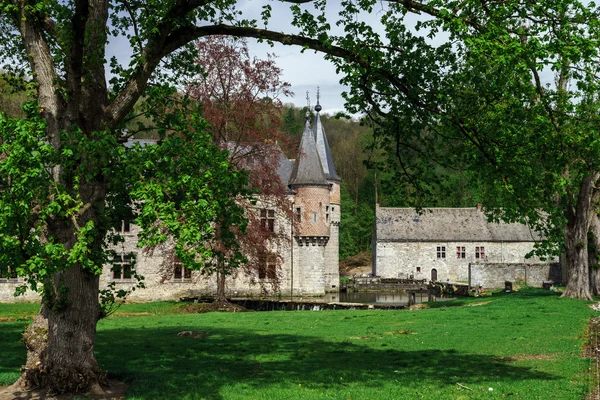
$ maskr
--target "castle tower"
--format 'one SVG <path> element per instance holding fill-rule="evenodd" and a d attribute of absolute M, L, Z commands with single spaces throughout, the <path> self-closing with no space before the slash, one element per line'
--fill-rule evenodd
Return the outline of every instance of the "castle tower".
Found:
<path fill-rule="evenodd" d="M 340 184 L 341 180 L 337 174 L 326 135 L 320 116 L 320 112 L 322 108 L 319 102 L 320 93 L 317 88 L 317 103 L 315 107 L 316 114 L 313 126 L 313 135 L 325 178 L 330 187 L 329 207 L 325 207 L 325 219 L 329 222 L 330 228 L 330 239 L 326 246 L 325 257 L 325 263 L 326 283 L 327 291 L 336 291 L 339 283 L 339 226 L 341 214 Z"/>
<path fill-rule="evenodd" d="M 330 235 L 330 225 L 326 219 L 324 210 L 329 206 L 330 192 L 329 185 L 325 178 L 313 135 L 310 126 L 310 116 L 307 112 L 307 116 L 298 156 L 294 163 L 289 183 L 290 188 L 294 191 L 294 203 L 293 208 L 295 223 L 293 236 L 294 256 L 294 269 L 293 274 L 294 292 L 300 294 L 324 294 L 326 274 L 325 269 L 325 251 Z"/>
<path fill-rule="evenodd" d="M 319 114 L 321 107 L 318 103 L 315 109 L 317 113 L 312 130 L 308 111 L 298 156 L 294 163 L 289 183 L 290 188 L 294 191 L 294 209 L 295 227 L 293 244 L 294 248 L 294 267 L 293 271 L 294 293 L 301 294 L 323 294 L 327 292 L 338 291 L 339 277 L 339 197 L 339 186 L 340 180 L 336 173 Z"/>

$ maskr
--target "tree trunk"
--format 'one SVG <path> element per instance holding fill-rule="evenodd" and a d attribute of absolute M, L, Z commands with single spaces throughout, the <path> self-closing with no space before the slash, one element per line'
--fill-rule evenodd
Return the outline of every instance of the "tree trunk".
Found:
<path fill-rule="evenodd" d="M 599 262 L 600 250 L 600 219 L 598 216 L 597 211 L 594 211 L 591 216 L 591 220 L 588 238 L 591 242 L 588 245 L 588 262 L 590 274 L 590 281 L 591 291 L 594 296 L 600 295 L 600 266 Z"/>
<path fill-rule="evenodd" d="M 23 368 L 23 374 L 16 384 L 27 389 L 47 388 L 49 393 L 73 393 L 86 391 L 97 385 L 107 384 L 106 374 L 100 370 L 94 355 L 94 347 L 96 335 L 96 326 L 100 313 L 98 298 L 98 276 L 89 276 L 76 265 L 69 270 L 56 275 L 53 280 L 54 285 L 63 285 L 67 290 L 66 294 L 60 298 L 55 299 L 55 307 L 50 307 L 43 303 L 40 313 L 24 333 L 24 340 L 28 351 L 26 364 Z M 61 286 L 56 288 L 59 295 Z"/>
<path fill-rule="evenodd" d="M 581 184 L 578 195 L 578 199 L 575 208 L 568 208 L 567 213 L 567 223 L 565 243 L 567 267 L 568 269 L 568 282 L 562 297 L 592 300 L 590 289 L 588 254 L 588 232 L 593 214 L 595 209 L 592 205 L 596 204 L 598 200 L 595 185 L 598 178 L 598 173 L 591 173 L 583 178 Z"/>
<path fill-rule="evenodd" d="M 217 273 L 217 291 L 215 301 L 218 302 L 227 302 L 227 299 L 225 294 L 226 280 L 226 275 L 222 273 L 218 272 Z"/>
<path fill-rule="evenodd" d="M 562 297 L 576 298 L 581 299 L 592 300 L 589 281 L 589 270 L 587 244 L 587 227 L 578 225 L 567 230 L 566 241 L 565 245 L 566 249 L 566 258 L 568 269 L 568 282 Z"/>
<path fill-rule="evenodd" d="M 99 303 L 99 276 L 88 270 L 84 270 L 78 262 L 54 274 L 51 279 L 45 280 L 40 313 L 24 334 L 24 341 L 28 351 L 26 364 L 23 368 L 23 374 L 15 385 L 28 389 L 42 389 L 50 393 L 81 393 L 107 385 L 106 374 L 100 370 L 94 355 L 97 322 L 101 315 Z M 83 226 L 89 221 L 95 221 L 98 214 L 104 206 L 106 188 L 103 183 L 93 181 L 79 186 L 78 190 L 79 198 L 91 207 L 84 208 L 74 219 L 59 218 L 51 220 L 47 223 L 47 236 L 57 242 L 62 243 L 67 250 L 73 249 L 77 242 L 79 226 Z M 92 242 L 88 244 L 89 255 L 102 251 L 106 229 L 96 228 Z M 95 264 L 101 264 L 103 260 L 98 260 Z"/>

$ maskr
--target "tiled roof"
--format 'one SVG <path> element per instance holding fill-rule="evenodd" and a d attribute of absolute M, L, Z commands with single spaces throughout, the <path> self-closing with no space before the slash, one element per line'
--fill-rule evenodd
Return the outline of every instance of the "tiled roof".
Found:
<path fill-rule="evenodd" d="M 313 128 L 313 136 L 316 143 L 317 150 L 323 169 L 323 171 L 327 180 L 340 181 L 340 179 L 336 172 L 331 152 L 325 133 L 323 125 L 321 121 L 319 112 L 317 111 Z"/>
<path fill-rule="evenodd" d="M 310 127 L 310 120 L 307 119 L 300 145 L 299 153 L 294 163 L 289 183 L 290 186 L 299 185 L 327 185 L 321 162 L 317 150 L 316 145 Z"/>
<path fill-rule="evenodd" d="M 517 223 L 501 223 L 488 222 L 486 215 L 476 208 L 439 208 L 423 209 L 421 213 L 417 213 L 414 208 L 385 208 L 381 207 L 376 210 L 376 236 L 378 241 L 403 242 L 413 242 L 417 241 L 430 242 L 498 242 L 502 241 L 511 242 L 529 242 L 541 240 L 541 234 L 531 230 L 527 225 Z"/>

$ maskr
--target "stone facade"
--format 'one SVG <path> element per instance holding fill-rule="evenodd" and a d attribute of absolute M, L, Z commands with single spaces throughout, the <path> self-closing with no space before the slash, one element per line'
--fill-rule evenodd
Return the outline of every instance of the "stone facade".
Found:
<path fill-rule="evenodd" d="M 548 264 L 536 257 L 526 258 L 540 238 L 525 225 L 488 222 L 483 212 L 479 208 L 465 209 L 427 209 L 418 215 L 414 209 L 400 208 L 378 208 L 376 214 L 376 225 L 373 240 L 373 274 L 385 278 L 407 278 L 461 282 L 469 282 L 469 264 L 474 263 L 525 263 L 543 265 Z"/>
<path fill-rule="evenodd" d="M 298 156 L 295 160 L 289 160 L 282 155 L 278 172 L 280 179 L 290 187 L 289 200 L 297 222 L 294 230 L 291 223 L 281 210 L 272 209 L 274 217 L 274 228 L 289 237 L 272 250 L 282 258 L 282 263 L 277 270 L 279 285 L 275 294 L 268 279 L 257 276 L 247 276 L 240 271 L 226 279 L 226 295 L 231 296 L 258 296 L 269 290 L 269 295 L 319 296 L 338 291 L 339 279 L 339 264 L 340 180 L 336 173 L 318 111 L 312 128 L 308 116 Z M 159 249 L 150 254 L 137 246 L 139 227 L 123 223 L 121 234 L 125 240 L 113 249 L 118 256 L 114 264 L 106 266 L 100 278 L 101 290 L 114 282 L 116 289 L 130 289 L 135 283 L 131 273 L 132 269 L 144 278 L 145 288 L 134 290 L 128 298 L 134 301 L 149 301 L 172 300 L 214 295 L 216 291 L 216 276 L 202 276 L 198 271 L 190 271 L 181 265 L 174 266 L 172 259 Z M 19 282 L 0 278 L 0 301 L 27 301 L 38 300 L 37 293 L 27 292 L 25 296 L 14 298 L 13 293 Z M 250 212 L 258 212 L 265 206 L 258 198 L 258 204 Z M 131 253 L 135 254 L 135 267 L 127 256 Z M 321 148 L 317 152 L 317 142 Z"/>
<path fill-rule="evenodd" d="M 473 263 L 469 265 L 469 285 L 474 287 L 480 286 L 486 289 L 495 289 L 504 287 L 506 281 L 525 284 L 534 287 L 542 287 L 543 282 L 551 281 L 556 284 L 561 283 L 562 279 L 562 272 L 560 263 Z"/>

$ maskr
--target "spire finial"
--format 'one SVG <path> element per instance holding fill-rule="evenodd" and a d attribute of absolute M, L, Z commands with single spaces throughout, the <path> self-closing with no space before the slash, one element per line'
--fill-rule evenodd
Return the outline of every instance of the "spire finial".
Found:
<path fill-rule="evenodd" d="M 310 100 L 309 91 L 306 91 L 307 108 L 306 115 L 306 119 L 307 121 L 310 120 Z"/>
<path fill-rule="evenodd" d="M 317 96 L 316 94 L 317 99 L 317 103 L 315 107 L 315 110 L 317 113 L 321 111 L 322 108 L 319 102 L 320 96 L 320 89 L 321 88 L 317 87 Z"/>

